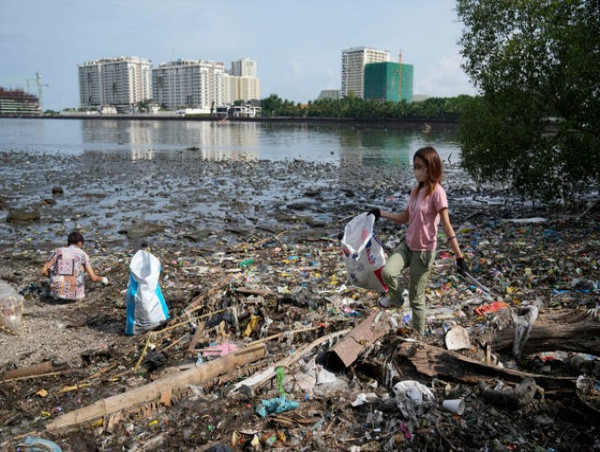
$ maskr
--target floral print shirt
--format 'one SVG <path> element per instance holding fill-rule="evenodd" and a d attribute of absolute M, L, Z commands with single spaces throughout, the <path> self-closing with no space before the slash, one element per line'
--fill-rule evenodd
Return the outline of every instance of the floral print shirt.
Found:
<path fill-rule="evenodd" d="M 90 258 L 82 249 L 75 245 L 56 249 L 49 258 L 50 266 L 50 290 L 52 295 L 61 299 L 79 300 L 84 298 L 85 294 L 84 278 L 85 274 L 85 269 L 90 267 Z"/>

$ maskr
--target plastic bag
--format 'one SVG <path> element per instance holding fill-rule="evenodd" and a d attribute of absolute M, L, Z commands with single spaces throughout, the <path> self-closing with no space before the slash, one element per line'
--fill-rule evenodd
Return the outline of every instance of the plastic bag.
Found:
<path fill-rule="evenodd" d="M 405 399 L 409 399 L 413 401 L 418 405 L 422 404 L 425 401 L 435 401 L 435 396 L 431 390 L 424 385 L 414 380 L 405 380 L 397 383 L 393 386 L 393 390 L 396 396 Z"/>
<path fill-rule="evenodd" d="M 23 308 L 23 298 L 11 285 L 0 279 L 0 330 L 1 330 L 10 334 L 20 334 Z"/>
<path fill-rule="evenodd" d="M 375 217 L 367 213 L 363 213 L 355 217 L 345 226 L 344 235 L 342 239 L 342 249 L 344 256 L 348 276 L 351 282 L 356 285 L 363 288 L 377 290 L 387 292 L 387 287 L 382 278 L 381 272 L 386 262 L 386 256 L 380 241 L 374 231 Z"/>
<path fill-rule="evenodd" d="M 133 256 L 130 266 L 130 276 L 126 296 L 126 311 L 127 315 L 126 330 L 126 335 L 133 335 L 141 333 L 157 326 L 169 318 L 169 312 L 158 281 L 160 276 L 161 266 L 159 259 L 147 251 L 140 250 Z"/>
<path fill-rule="evenodd" d="M 265 417 L 269 414 L 277 414 L 288 411 L 297 409 L 299 407 L 299 403 L 294 401 L 286 400 L 285 396 L 281 396 L 279 397 L 270 399 L 262 400 L 259 405 L 255 408 L 255 412 L 261 417 Z"/>

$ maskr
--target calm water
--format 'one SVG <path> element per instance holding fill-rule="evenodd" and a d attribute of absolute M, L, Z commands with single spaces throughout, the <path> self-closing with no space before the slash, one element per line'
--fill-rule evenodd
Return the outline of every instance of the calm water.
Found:
<path fill-rule="evenodd" d="M 459 161 L 460 149 L 455 131 L 449 130 L 437 130 L 435 125 L 429 133 L 423 133 L 420 129 L 406 130 L 362 126 L 253 123 L 185 121 L 96 120 L 12 119 L 0 118 L 0 151 L 11 151 L 75 155 L 85 153 L 115 153 L 130 155 L 132 159 L 153 159 L 158 153 L 163 158 L 180 158 L 181 150 L 193 150 L 192 154 L 198 158 L 214 160 L 231 159 L 279 160 L 296 159 L 318 162 L 360 161 L 368 166 L 389 165 L 405 166 L 409 164 L 412 155 L 420 146 L 433 145 L 444 160 L 451 158 L 452 162 Z"/>

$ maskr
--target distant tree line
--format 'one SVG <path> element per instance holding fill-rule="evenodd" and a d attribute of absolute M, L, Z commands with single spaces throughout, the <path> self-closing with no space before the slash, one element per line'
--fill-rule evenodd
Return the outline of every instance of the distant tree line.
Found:
<path fill-rule="evenodd" d="M 471 97 L 465 95 L 449 98 L 432 98 L 419 102 L 409 103 L 405 101 L 398 102 L 371 100 L 367 100 L 356 97 L 352 94 L 342 99 L 326 99 L 310 101 L 306 104 L 297 103 L 281 98 L 275 94 L 261 100 L 261 116 L 268 117 L 321 118 L 386 119 L 442 120 L 455 121 L 459 119 L 462 107 Z"/>

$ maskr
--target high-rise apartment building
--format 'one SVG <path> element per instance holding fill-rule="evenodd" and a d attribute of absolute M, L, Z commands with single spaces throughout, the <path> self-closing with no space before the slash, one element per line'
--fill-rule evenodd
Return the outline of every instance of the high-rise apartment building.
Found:
<path fill-rule="evenodd" d="M 253 77 L 241 77 L 230 75 L 225 75 L 223 79 L 224 85 L 224 104 L 230 105 L 239 100 L 244 101 L 248 101 L 258 99 L 260 99 L 260 79 Z"/>
<path fill-rule="evenodd" d="M 245 77 L 257 77 L 257 66 L 256 61 L 244 58 L 238 60 L 232 61 L 231 66 L 230 74 L 234 76 Z"/>
<path fill-rule="evenodd" d="M 228 105 L 232 105 L 239 97 L 239 77 L 228 74 L 223 75 L 223 93 L 224 97 L 222 106 Z"/>
<path fill-rule="evenodd" d="M 224 77 L 224 90 L 225 94 L 224 103 L 229 105 L 239 100 L 246 101 L 256 99 L 260 99 L 260 81 L 257 77 L 257 65 L 256 61 L 248 59 L 240 59 L 232 62 L 230 73 Z"/>
<path fill-rule="evenodd" d="M 78 65 L 79 75 L 80 103 L 82 107 L 114 106 L 119 107 L 134 105 L 139 102 L 151 99 L 151 60 L 137 57 L 119 57 L 114 58 L 91 61 Z"/>
<path fill-rule="evenodd" d="M 260 99 L 260 82 L 258 78 L 246 76 L 241 76 L 243 77 L 239 77 L 239 92 L 238 99 L 246 101 L 251 100 Z"/>
<path fill-rule="evenodd" d="M 168 109 L 190 108 L 199 109 L 207 113 L 224 103 L 224 83 L 225 67 L 222 63 L 198 60 L 178 60 L 161 64 L 158 68 L 152 70 L 153 94 L 153 100 L 162 107 Z"/>
<path fill-rule="evenodd" d="M 413 65 L 389 62 L 383 63 L 372 63 L 365 65 L 364 74 L 364 99 L 374 99 L 384 101 L 398 102 L 399 100 L 403 100 L 407 102 L 412 102 L 413 98 Z"/>
<path fill-rule="evenodd" d="M 243 101 L 247 101 L 260 98 L 260 81 L 257 77 L 257 63 L 253 60 L 244 58 L 231 62 L 231 68 L 228 74 L 223 77 L 224 91 L 224 105 L 230 105 L 239 100 Z"/>
<path fill-rule="evenodd" d="M 390 62 L 390 52 L 386 50 L 380 50 L 364 47 L 348 48 L 342 51 L 341 90 L 341 96 L 345 97 L 352 92 L 357 97 L 364 98 L 364 66 L 369 63 L 386 62 Z"/>

